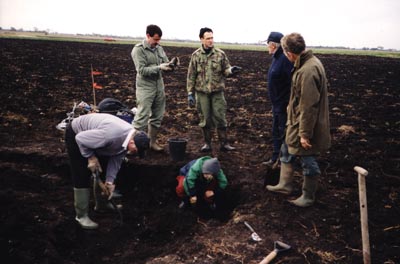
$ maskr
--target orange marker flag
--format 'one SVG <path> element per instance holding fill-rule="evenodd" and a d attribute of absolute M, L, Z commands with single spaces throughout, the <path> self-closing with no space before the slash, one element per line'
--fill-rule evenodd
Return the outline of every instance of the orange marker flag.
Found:
<path fill-rule="evenodd" d="M 98 71 L 92 71 L 92 75 L 96 76 L 104 74 L 102 72 Z"/>
<path fill-rule="evenodd" d="M 93 84 L 93 88 L 98 89 L 103 89 L 103 86 L 99 85 L 95 82 Z"/>

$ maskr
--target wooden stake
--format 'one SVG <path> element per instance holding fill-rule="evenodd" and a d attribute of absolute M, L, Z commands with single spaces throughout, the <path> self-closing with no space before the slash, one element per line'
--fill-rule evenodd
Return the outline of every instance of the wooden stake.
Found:
<path fill-rule="evenodd" d="M 366 189 L 365 178 L 368 174 L 368 171 L 360 167 L 356 166 L 355 165 L 354 169 L 358 174 L 359 195 L 360 209 L 361 230 L 362 232 L 362 242 L 363 256 L 364 264 L 371 264 L 370 249 L 369 237 L 368 224 L 368 213 L 367 204 Z"/>

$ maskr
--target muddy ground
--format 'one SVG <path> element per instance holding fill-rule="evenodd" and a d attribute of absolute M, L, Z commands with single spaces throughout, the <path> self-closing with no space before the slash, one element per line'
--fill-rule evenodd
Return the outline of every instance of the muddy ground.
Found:
<path fill-rule="evenodd" d="M 325 66 L 329 81 L 332 148 L 319 159 L 322 171 L 316 205 L 307 209 L 293 207 L 286 200 L 300 195 L 302 179 L 300 168 L 296 169 L 294 194 L 289 197 L 264 191 L 264 183 L 276 183 L 280 172 L 271 170 L 260 164 L 271 155 L 271 106 L 267 96 L 266 73 L 271 60 L 266 52 L 225 50 L 232 64 L 244 68 L 239 76 L 227 80 L 226 97 L 229 108 L 227 114 L 231 143 L 239 149 L 235 152 L 227 153 L 216 151 L 212 154 L 219 158 L 230 183 L 227 193 L 226 210 L 216 215 L 197 213 L 191 210 L 180 211 L 174 190 L 179 167 L 194 158 L 198 158 L 202 139 L 195 110 L 187 107 L 185 87 L 187 67 L 192 48 L 164 47 L 169 57 L 180 56 L 182 65 L 172 73 L 165 75 L 167 106 L 160 140 L 165 146 L 165 153 L 149 153 L 143 161 L 131 156 L 123 166 L 117 183 L 124 195 L 121 201 L 124 205 L 122 226 L 118 225 L 118 215 L 101 215 L 91 211 L 91 217 L 101 225 L 97 231 L 82 231 L 74 222 L 73 193 L 63 139 L 63 133 L 55 128 L 71 109 L 74 102 L 93 103 L 90 72 L 91 66 L 105 74 L 96 77 L 96 82 L 105 88 L 96 91 L 97 102 L 107 97 L 115 97 L 131 107 L 135 107 L 135 69 L 130 57 L 132 45 L 104 44 L 53 41 L 0 39 L 1 58 L 0 97 L 0 205 L 0 251 L 4 263 L 259 263 L 274 247 L 274 241 L 282 241 L 290 245 L 292 249 L 277 256 L 274 263 L 362 263 L 362 249 L 357 174 L 352 170 L 356 164 L 370 171 L 366 180 L 368 203 L 369 233 L 372 263 L 400 263 L 400 138 L 400 100 L 399 96 L 400 60 L 396 59 L 365 56 L 318 55 Z M 188 139 L 187 152 L 183 161 L 172 162 L 166 142 L 171 137 L 183 137 Z M 263 241 L 253 242 L 243 221 L 248 221 L 261 237 Z"/>

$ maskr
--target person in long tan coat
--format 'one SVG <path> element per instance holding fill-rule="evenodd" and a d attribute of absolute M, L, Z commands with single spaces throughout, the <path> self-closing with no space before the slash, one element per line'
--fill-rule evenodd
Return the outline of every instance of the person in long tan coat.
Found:
<path fill-rule="evenodd" d="M 317 189 L 318 179 L 321 173 L 317 160 L 317 156 L 321 153 L 328 150 L 331 144 L 330 131 L 327 80 L 324 68 L 320 60 L 315 56 L 311 50 L 306 50 L 305 42 L 302 36 L 297 33 L 292 33 L 281 38 L 281 43 L 284 53 L 290 61 L 294 63 L 294 68 L 292 74 L 292 78 L 291 93 L 288 108 L 288 118 L 286 126 L 286 137 L 281 149 L 281 167 L 279 184 L 275 186 L 267 185 L 267 189 L 270 191 L 287 194 L 291 193 L 293 189 L 293 164 L 296 158 L 300 157 L 304 178 L 302 190 L 302 195 L 298 198 L 289 202 L 297 206 L 304 207 L 311 206 L 315 200 L 315 193 Z"/>

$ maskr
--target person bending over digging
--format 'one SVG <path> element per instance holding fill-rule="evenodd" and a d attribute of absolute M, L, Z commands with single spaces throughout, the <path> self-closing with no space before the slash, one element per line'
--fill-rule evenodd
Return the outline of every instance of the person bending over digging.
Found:
<path fill-rule="evenodd" d="M 73 119 L 68 125 L 65 132 L 65 142 L 68 154 L 74 191 L 74 204 L 76 215 L 76 220 L 83 229 L 96 229 L 99 225 L 88 217 L 89 206 L 91 175 L 95 175 L 95 181 L 93 185 L 95 202 L 95 211 L 103 212 L 117 209 L 109 201 L 113 194 L 115 187 L 114 181 L 124 159 L 127 153 L 136 154 L 140 157 L 144 156 L 146 150 L 149 146 L 149 139 L 146 133 L 134 129 L 129 123 L 114 115 L 101 113 L 92 113 Z M 107 163 L 106 167 L 105 184 L 99 184 L 99 175 L 103 170 L 101 165 L 99 159 Z"/>
<path fill-rule="evenodd" d="M 222 195 L 228 184 L 228 181 L 223 171 L 220 166 L 220 163 L 217 158 L 212 158 L 209 156 L 205 156 L 191 161 L 181 168 L 177 177 L 178 184 L 176 188 L 176 192 L 178 196 L 182 201 L 179 206 L 180 210 L 190 205 L 200 208 L 208 208 L 214 211 L 218 208 L 221 201 Z"/>

